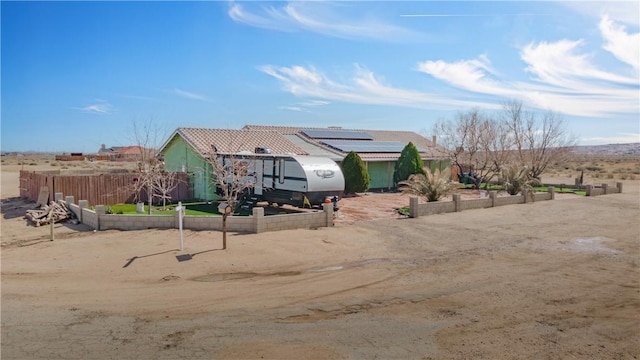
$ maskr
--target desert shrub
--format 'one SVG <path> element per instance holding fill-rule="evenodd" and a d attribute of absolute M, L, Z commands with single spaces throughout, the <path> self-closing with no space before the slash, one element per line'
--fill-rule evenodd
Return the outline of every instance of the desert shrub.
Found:
<path fill-rule="evenodd" d="M 405 216 L 409 216 L 410 215 L 410 211 L 409 207 L 402 207 L 397 209 L 398 214 Z"/>
<path fill-rule="evenodd" d="M 629 175 L 629 180 L 636 180 L 636 176 L 632 174 L 633 175 Z"/>
<path fill-rule="evenodd" d="M 610 173 L 608 173 L 607 176 L 608 179 L 612 179 L 614 178 L 614 174 Z"/>
<path fill-rule="evenodd" d="M 419 153 L 415 145 L 410 142 L 403 148 L 400 156 L 396 162 L 394 170 L 394 183 L 398 184 L 402 181 L 406 180 L 413 174 L 425 174 L 424 165 Z"/>
<path fill-rule="evenodd" d="M 356 152 L 350 151 L 340 164 L 345 178 L 345 193 L 350 194 L 358 192 L 362 192 L 368 190 L 370 183 L 370 178 L 364 163 L 360 157 Z"/>
<path fill-rule="evenodd" d="M 438 169 L 432 171 L 429 169 L 424 169 L 422 173 L 413 174 L 406 180 L 400 181 L 398 184 L 401 192 L 420 196 L 424 198 L 428 201 L 436 201 L 449 194 L 454 190 L 454 185 L 451 181 L 449 171 L 445 171 L 443 172 Z"/>
<path fill-rule="evenodd" d="M 511 165 L 502 169 L 499 177 L 499 181 L 502 186 L 503 190 L 507 191 L 511 195 L 515 195 L 524 189 L 531 189 L 532 185 L 532 182 L 528 175 L 528 169 L 525 167 L 520 167 L 516 165 Z"/>
<path fill-rule="evenodd" d="M 622 174 L 620 177 L 621 180 L 626 180 L 628 178 L 627 175 L 628 174 Z"/>

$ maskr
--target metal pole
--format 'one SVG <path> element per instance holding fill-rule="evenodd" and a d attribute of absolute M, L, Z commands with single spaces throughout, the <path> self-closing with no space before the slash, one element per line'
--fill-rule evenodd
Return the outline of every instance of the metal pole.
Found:
<path fill-rule="evenodd" d="M 178 218 L 180 238 L 180 251 L 183 251 L 184 247 L 183 232 L 183 214 L 184 210 L 180 201 L 177 208 L 176 209 L 178 212 Z"/>

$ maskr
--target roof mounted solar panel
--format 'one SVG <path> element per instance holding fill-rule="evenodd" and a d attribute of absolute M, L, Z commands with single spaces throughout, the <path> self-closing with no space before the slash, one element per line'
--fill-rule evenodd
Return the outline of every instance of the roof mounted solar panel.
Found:
<path fill-rule="evenodd" d="M 343 152 L 348 152 L 353 151 L 359 153 L 401 153 L 404 148 L 407 144 L 399 141 L 375 141 L 341 140 L 323 140 L 322 143 Z M 425 152 L 425 149 L 418 148 L 418 152 Z"/>
<path fill-rule="evenodd" d="M 300 131 L 308 137 L 314 139 L 330 139 L 353 140 L 373 140 L 373 136 L 365 132 L 361 131 L 348 130 L 316 129 L 304 129 Z"/>

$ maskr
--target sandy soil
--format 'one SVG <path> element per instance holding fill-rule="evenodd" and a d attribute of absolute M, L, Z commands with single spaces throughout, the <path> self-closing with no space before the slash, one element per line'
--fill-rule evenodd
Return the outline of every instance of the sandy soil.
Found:
<path fill-rule="evenodd" d="M 549 201 L 409 219 L 398 216 L 393 208 L 409 205 L 406 196 L 373 194 L 342 200 L 336 227 L 255 234 L 230 234 L 227 251 L 221 251 L 221 233 L 208 231 L 185 231 L 185 251 L 179 251 L 179 234 L 176 230 L 116 231 L 93 232 L 84 227 L 59 224 L 55 227 L 56 241 L 48 241 L 49 229 L 29 226 L 23 217 L 25 208 L 33 205 L 17 201 L 17 173 L 2 170 L 1 359 L 487 359 L 563 359 L 567 358 L 634 359 L 640 357 L 640 182 L 624 181 L 624 193 L 591 198 L 569 196 L 567 201 Z M 191 260 L 179 261 L 177 256 L 191 254 Z"/>

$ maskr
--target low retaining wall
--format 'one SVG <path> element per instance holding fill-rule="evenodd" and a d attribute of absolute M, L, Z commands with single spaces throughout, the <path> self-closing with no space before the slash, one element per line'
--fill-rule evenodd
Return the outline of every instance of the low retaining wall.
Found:
<path fill-rule="evenodd" d="M 409 207 L 410 217 L 415 218 L 421 216 L 425 216 L 443 213 L 457 212 L 465 210 L 486 208 L 505 205 L 520 204 L 535 201 L 540 201 L 553 200 L 555 197 L 555 186 L 548 186 L 548 192 L 540 192 L 532 194 L 525 191 L 521 195 L 517 195 L 501 197 L 497 197 L 497 191 L 490 191 L 488 198 L 462 200 L 459 194 L 454 194 L 451 201 L 419 203 L 418 197 L 411 197 Z M 622 183 L 617 183 L 615 187 L 609 187 L 608 184 L 602 184 L 599 188 L 592 185 L 586 185 L 586 196 L 592 196 L 618 193 L 622 193 Z"/>
<path fill-rule="evenodd" d="M 226 227 L 227 231 L 246 233 L 257 233 L 293 229 L 311 229 L 321 227 L 334 227 L 333 217 L 334 218 L 333 204 L 323 204 L 323 211 L 264 216 L 264 208 L 258 207 L 254 208 L 251 216 L 227 216 Z M 110 229 L 127 230 L 162 229 L 179 228 L 179 215 L 142 215 L 106 214 L 106 207 L 98 204 L 94 210 L 90 210 L 87 200 L 81 200 L 75 205 L 73 196 L 67 196 L 65 200 L 69 209 L 76 215 L 80 222 L 96 230 L 106 230 Z M 222 216 L 205 216 L 185 215 L 183 219 L 183 228 L 194 230 L 207 230 L 222 231 Z M 62 193 L 55 193 L 56 198 L 62 198 Z"/>
<path fill-rule="evenodd" d="M 617 182 L 615 187 L 611 187 L 604 183 L 600 185 L 602 186 L 586 185 L 585 188 L 586 192 L 586 196 L 594 196 L 610 194 L 621 193 L 623 184 L 621 182 Z"/>

